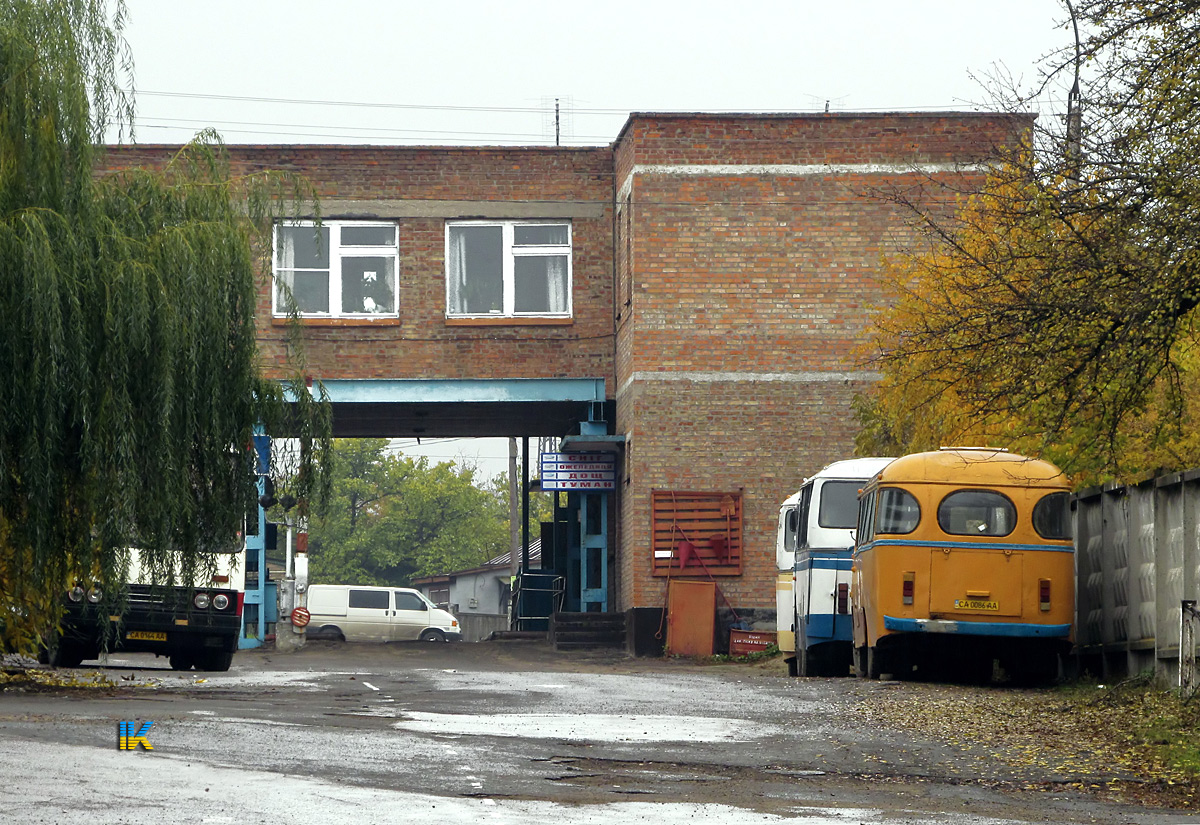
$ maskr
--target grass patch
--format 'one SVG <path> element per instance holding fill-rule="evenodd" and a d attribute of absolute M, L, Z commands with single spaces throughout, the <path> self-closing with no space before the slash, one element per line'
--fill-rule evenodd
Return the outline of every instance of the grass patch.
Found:
<path fill-rule="evenodd" d="M 743 655 L 717 654 L 710 656 L 688 657 L 667 653 L 668 658 L 687 659 L 698 664 L 750 663 L 760 662 L 772 659 L 780 655 L 780 650 L 776 644 L 772 643 L 765 646 L 763 650 Z"/>
<path fill-rule="evenodd" d="M 1066 701 L 1066 708 L 1087 723 L 1109 731 L 1111 737 L 1126 744 L 1118 756 L 1119 761 L 1130 766 L 1144 765 L 1153 766 L 1153 773 L 1168 785 L 1189 788 L 1194 799 L 1200 781 L 1200 699 L 1195 695 L 1185 700 L 1177 691 L 1156 686 L 1152 674 L 1142 674 L 1114 684 L 1106 684 L 1088 678 L 1060 687 L 1057 692 Z"/>

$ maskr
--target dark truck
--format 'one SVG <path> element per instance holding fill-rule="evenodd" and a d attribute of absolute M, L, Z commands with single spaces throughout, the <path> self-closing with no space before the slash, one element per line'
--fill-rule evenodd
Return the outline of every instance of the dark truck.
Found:
<path fill-rule="evenodd" d="M 81 584 L 72 588 L 65 596 L 66 611 L 61 622 L 61 629 L 44 651 L 43 662 L 60 667 L 76 667 L 85 660 L 98 658 L 103 650 L 111 652 L 148 652 L 167 657 L 173 670 L 225 671 L 229 669 L 240 637 L 242 605 L 240 555 L 222 554 L 224 558 L 206 586 L 168 586 L 130 582 L 123 612 L 111 615 L 99 587 L 86 590 Z"/>

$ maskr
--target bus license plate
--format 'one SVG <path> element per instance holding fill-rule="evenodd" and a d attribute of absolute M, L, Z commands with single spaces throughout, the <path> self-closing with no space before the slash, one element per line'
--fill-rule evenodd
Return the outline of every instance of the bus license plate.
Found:
<path fill-rule="evenodd" d="M 999 607 L 998 602 L 994 601 L 973 599 L 956 599 L 954 603 L 955 609 L 964 610 L 998 611 Z"/>
<path fill-rule="evenodd" d="M 163 642 L 167 641 L 167 634 L 164 632 L 142 631 L 131 631 L 126 633 L 126 638 L 134 640 L 159 641 Z"/>

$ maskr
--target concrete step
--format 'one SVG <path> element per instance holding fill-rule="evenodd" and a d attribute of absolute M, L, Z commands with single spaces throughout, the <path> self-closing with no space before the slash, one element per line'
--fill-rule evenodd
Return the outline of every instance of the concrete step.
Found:
<path fill-rule="evenodd" d="M 548 637 L 548 631 L 528 631 L 498 630 L 492 632 L 487 638 L 488 641 L 545 641 Z"/>
<path fill-rule="evenodd" d="M 626 640 L 625 617 L 623 613 L 607 613 L 559 612 L 552 617 L 550 627 L 550 639 L 558 650 L 593 648 L 623 648 Z"/>
<path fill-rule="evenodd" d="M 623 638 L 620 643 L 590 642 L 581 641 L 561 640 L 556 641 L 555 645 L 555 649 L 560 651 L 581 650 L 593 650 L 597 649 L 614 650 L 620 649 L 624 647 Z"/>

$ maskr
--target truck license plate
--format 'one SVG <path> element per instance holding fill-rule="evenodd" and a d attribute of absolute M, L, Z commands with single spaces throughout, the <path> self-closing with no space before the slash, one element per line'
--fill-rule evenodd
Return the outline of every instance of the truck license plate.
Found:
<path fill-rule="evenodd" d="M 164 632 L 142 631 L 131 631 L 126 633 L 126 639 L 136 640 L 159 641 L 163 642 L 167 641 L 167 634 Z"/>

